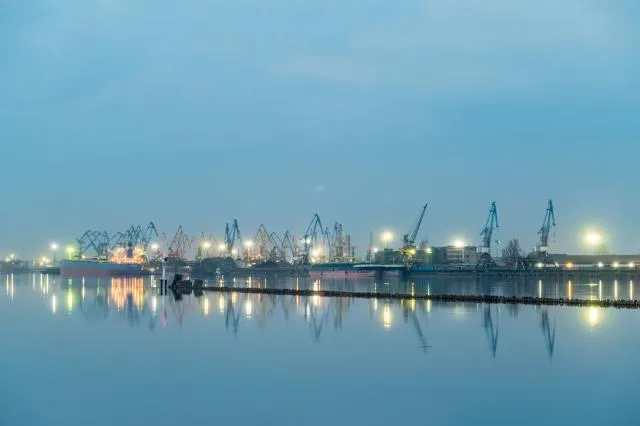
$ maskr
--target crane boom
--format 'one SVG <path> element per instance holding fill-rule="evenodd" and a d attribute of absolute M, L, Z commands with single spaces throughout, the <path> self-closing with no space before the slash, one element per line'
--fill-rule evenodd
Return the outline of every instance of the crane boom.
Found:
<path fill-rule="evenodd" d="M 488 253 L 490 252 L 492 237 L 495 230 L 499 228 L 499 224 L 498 219 L 496 203 L 492 202 L 487 220 L 484 229 L 480 232 L 483 237 L 482 247 L 483 251 Z"/>
<path fill-rule="evenodd" d="M 538 232 L 540 236 L 539 245 L 538 250 L 544 252 L 548 250 L 549 235 L 552 228 L 556 226 L 554 206 L 552 200 L 548 200 L 548 205 L 542 225 Z"/>
<path fill-rule="evenodd" d="M 403 240 L 405 249 L 415 246 L 415 242 L 421 226 L 427 209 L 428 203 L 426 203 L 423 207 L 420 213 L 416 222 L 413 226 L 408 233 L 403 236 Z"/>

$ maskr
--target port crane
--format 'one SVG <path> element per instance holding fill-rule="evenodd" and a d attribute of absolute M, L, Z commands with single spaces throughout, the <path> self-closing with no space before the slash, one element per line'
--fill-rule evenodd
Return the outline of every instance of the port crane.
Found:
<path fill-rule="evenodd" d="M 424 219 L 424 218 L 428 204 L 427 202 L 422 208 L 418 217 L 416 221 L 408 233 L 403 236 L 403 245 L 402 252 L 405 263 L 409 263 L 416 254 L 416 244 L 415 242 Z"/>
<path fill-rule="evenodd" d="M 491 256 L 491 244 L 494 231 L 499 228 L 498 216 L 497 211 L 496 203 L 492 202 L 487 220 L 485 226 L 480 234 L 483 238 L 482 243 L 478 250 L 479 252 L 478 266 L 479 266 L 485 269 L 491 268 L 497 266 Z"/>
<path fill-rule="evenodd" d="M 233 256 L 233 252 L 236 241 L 242 241 L 241 234 L 239 228 L 237 219 L 234 219 L 231 225 L 228 222 L 225 227 L 225 237 L 224 242 L 228 256 Z"/>
<path fill-rule="evenodd" d="M 536 248 L 537 260 L 544 265 L 553 264 L 553 262 L 548 252 L 549 248 L 549 239 L 550 231 L 556 226 L 554 206 L 552 200 L 549 200 L 544 219 L 541 227 L 538 232 L 540 238 Z"/>
<path fill-rule="evenodd" d="M 258 229 L 255 236 L 253 241 L 256 249 L 253 255 L 254 258 L 261 261 L 270 260 L 276 260 L 273 258 L 277 257 L 275 250 L 276 244 L 272 240 L 272 235 L 269 233 L 264 224 L 261 224 Z"/>
<path fill-rule="evenodd" d="M 322 222 L 318 213 L 315 213 L 302 239 L 303 246 L 301 260 L 302 264 L 309 264 L 312 251 L 318 251 L 322 255 L 321 251 L 324 248 L 325 242 L 329 241 L 329 247 L 330 245 L 330 234 L 329 230 L 323 227 Z"/>
<path fill-rule="evenodd" d="M 181 224 L 168 247 L 168 257 L 177 260 L 186 260 L 186 254 L 191 248 L 194 242 L 186 233 Z"/>

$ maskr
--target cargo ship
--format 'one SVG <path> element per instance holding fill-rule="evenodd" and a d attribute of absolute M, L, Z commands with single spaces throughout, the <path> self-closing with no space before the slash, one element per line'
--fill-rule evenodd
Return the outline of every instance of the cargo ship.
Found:
<path fill-rule="evenodd" d="M 60 269 L 60 275 L 64 277 L 97 277 L 120 276 L 137 276 L 144 275 L 145 271 L 141 263 L 120 263 L 112 261 L 92 260 L 64 260 L 59 263 Z"/>
<path fill-rule="evenodd" d="M 309 277 L 313 279 L 322 278 L 347 278 L 351 279 L 358 278 L 366 278 L 375 277 L 375 271 L 362 269 L 357 267 L 358 264 L 352 263 L 318 263 L 309 265 L 308 270 Z"/>

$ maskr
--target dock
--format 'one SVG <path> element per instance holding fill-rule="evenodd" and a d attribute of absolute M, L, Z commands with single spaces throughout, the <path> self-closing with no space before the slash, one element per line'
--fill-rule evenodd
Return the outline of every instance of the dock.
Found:
<path fill-rule="evenodd" d="M 206 285 L 200 288 L 205 292 L 234 293 L 311 297 L 315 296 L 331 298 L 385 299 L 398 300 L 428 300 L 436 302 L 493 304 L 505 304 L 512 305 L 516 304 L 546 306 L 600 307 L 605 308 L 640 309 L 640 300 L 593 300 L 569 298 L 557 298 L 521 296 L 466 295 L 442 294 L 411 294 L 395 292 L 369 292 L 322 290 L 294 289 L 278 289 L 214 286 Z"/>

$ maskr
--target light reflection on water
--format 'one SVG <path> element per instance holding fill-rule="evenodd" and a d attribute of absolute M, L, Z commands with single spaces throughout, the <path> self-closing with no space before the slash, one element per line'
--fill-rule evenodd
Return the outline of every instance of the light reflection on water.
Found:
<path fill-rule="evenodd" d="M 491 425 L 511 424 L 519 408 L 528 413 L 518 424 L 592 424 L 599 414 L 580 411 L 584 404 L 603 407 L 602 421 L 620 425 L 629 417 L 636 374 L 628 370 L 640 348 L 640 340 L 633 338 L 640 312 L 601 308 L 547 307 L 436 302 L 425 300 L 354 299 L 210 292 L 199 296 L 160 296 L 150 278 L 126 278 L 62 281 L 57 276 L 5 275 L 5 298 L 0 301 L 0 319 L 15 326 L 0 328 L 3 343 L 31 339 L 28 348 L 8 344 L 0 359 L 0 372 L 18 381 L 0 388 L 29 406 L 32 390 L 48 395 L 30 409 L 35 417 L 28 423 L 16 423 L 9 410 L 0 419 L 14 420 L 12 424 L 209 424 L 212 397 L 219 420 L 231 424 L 294 424 L 308 413 L 308 400 L 322 407 L 304 424 L 391 424 L 420 422 L 426 409 L 436 424 L 463 424 L 491 417 Z M 597 299 L 634 297 L 634 282 L 596 282 L 578 283 L 443 281 L 396 283 L 290 280 L 278 282 L 236 279 L 235 286 L 354 290 L 403 291 L 409 294 L 441 293 L 490 294 Z M 70 421 L 63 400 L 72 396 L 78 406 L 100 409 L 102 404 L 121 405 L 127 419 L 106 411 L 88 420 Z M 204 407 L 193 410 L 185 421 L 182 410 L 168 411 L 157 405 L 159 385 L 167 399 L 177 387 L 182 392 L 170 406 Z M 141 414 L 137 408 L 144 400 L 156 409 Z M 351 405 L 355 402 L 369 407 L 365 412 Z M 278 417 L 272 410 L 287 401 Z M 530 411 L 531 405 L 548 407 L 541 411 Z M 122 386 L 135 376 L 136 386 Z M 596 388 L 592 373 L 601 374 Z M 237 412 L 245 413 L 246 419 L 237 419 Z M 407 411 L 407 404 L 421 408 Z"/>

